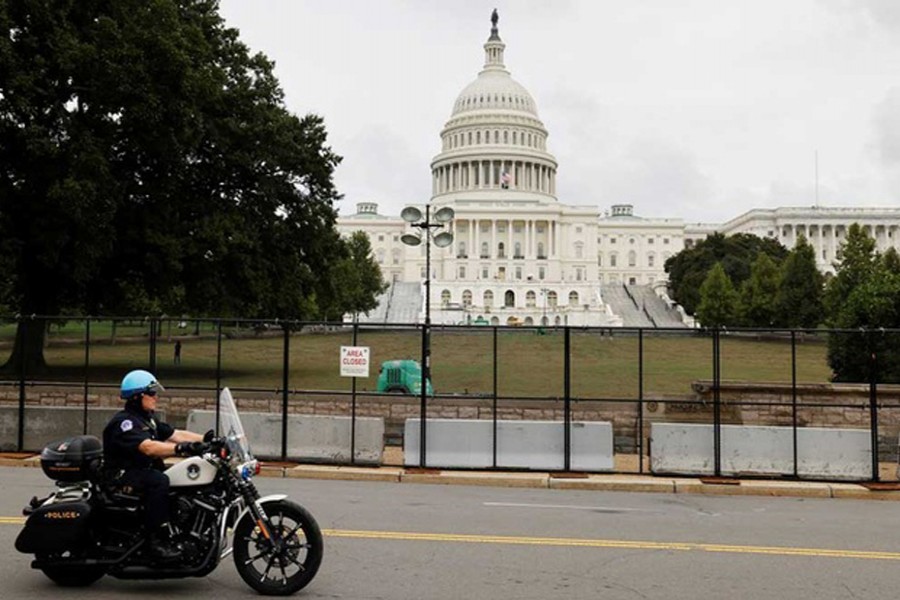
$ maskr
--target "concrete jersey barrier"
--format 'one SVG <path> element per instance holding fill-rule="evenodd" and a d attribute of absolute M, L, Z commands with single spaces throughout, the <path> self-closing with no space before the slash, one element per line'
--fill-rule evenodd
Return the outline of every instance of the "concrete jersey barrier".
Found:
<path fill-rule="evenodd" d="M 26 406 L 24 420 L 23 451 L 40 451 L 50 442 L 85 433 L 84 422 L 85 412 L 82 407 Z M 15 407 L 0 407 L 0 451 L 15 451 L 17 445 L 19 410 Z M 92 407 L 87 410 L 87 434 L 102 438 L 102 432 L 108 422 L 122 407 L 108 408 Z M 158 417 L 162 422 L 166 419 L 165 411 L 156 411 Z"/>
<path fill-rule="evenodd" d="M 287 460 L 330 463 L 349 463 L 351 458 L 351 417 L 304 415 L 290 414 L 287 420 Z M 281 445 L 282 418 L 281 414 L 241 412 L 240 417 L 254 455 L 259 458 L 281 458 Z M 371 417 L 356 417 L 355 463 L 381 465 L 384 445 L 384 419 Z M 215 428 L 215 410 L 190 410 L 187 419 L 187 429 L 201 432 Z"/>
<path fill-rule="evenodd" d="M 869 430 L 801 427 L 797 429 L 798 476 L 846 480 L 861 480 L 872 478 L 871 436 Z M 793 427 L 721 425 L 721 474 L 727 475 L 794 475 L 793 440 Z M 714 425 L 678 423 L 651 423 L 650 465 L 652 473 L 707 475 L 714 474 Z"/>
<path fill-rule="evenodd" d="M 564 422 L 497 420 L 497 467 L 539 470 L 563 470 L 564 466 Z M 493 468 L 493 421 L 465 419 L 427 419 L 426 458 L 428 467 L 461 468 Z M 571 427 L 571 446 L 570 469 L 575 470 L 600 472 L 613 470 L 613 430 L 610 422 L 572 422 Z M 405 421 L 404 448 L 404 463 L 408 466 L 419 465 L 420 432 L 420 418 L 410 418 Z"/>

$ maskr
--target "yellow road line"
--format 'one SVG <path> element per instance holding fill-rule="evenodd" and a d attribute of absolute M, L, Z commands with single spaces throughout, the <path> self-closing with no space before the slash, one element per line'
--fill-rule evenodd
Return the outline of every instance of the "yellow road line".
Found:
<path fill-rule="evenodd" d="M 900 552 L 837 550 L 830 549 L 731 545 L 682 542 L 658 542 L 594 539 L 533 537 L 515 536 L 492 536 L 452 534 L 375 531 L 332 530 L 327 528 L 322 533 L 330 537 L 408 541 L 423 541 L 442 542 L 577 547 L 653 550 L 688 551 L 725 553 L 758 554 L 770 555 L 889 560 L 900 561 Z"/>
<path fill-rule="evenodd" d="M 328 537 L 358 539 L 488 544 L 599 548 L 645 550 L 682 551 L 812 557 L 864 559 L 869 560 L 887 560 L 900 561 L 900 552 L 839 550 L 832 549 L 765 546 L 751 546 L 682 542 L 667 542 L 541 537 L 429 533 L 362 530 L 323 529 L 323 534 Z M 0 525 L 22 525 L 26 519 L 22 517 L 0 517 Z"/>

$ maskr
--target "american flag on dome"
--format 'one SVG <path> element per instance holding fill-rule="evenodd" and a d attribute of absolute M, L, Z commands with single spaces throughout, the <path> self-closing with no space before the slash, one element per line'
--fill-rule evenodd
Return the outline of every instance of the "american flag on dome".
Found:
<path fill-rule="evenodd" d="M 512 176 L 507 172 L 504 171 L 501 176 L 501 187 L 504 189 L 508 189 L 510 184 L 512 180 Z"/>

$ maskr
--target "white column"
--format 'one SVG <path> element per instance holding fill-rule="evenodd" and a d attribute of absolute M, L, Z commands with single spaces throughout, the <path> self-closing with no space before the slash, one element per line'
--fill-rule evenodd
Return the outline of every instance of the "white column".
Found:
<path fill-rule="evenodd" d="M 497 233 L 496 220 L 492 219 L 491 222 L 491 244 L 489 254 L 490 257 L 497 258 L 497 242 L 496 235 Z"/>

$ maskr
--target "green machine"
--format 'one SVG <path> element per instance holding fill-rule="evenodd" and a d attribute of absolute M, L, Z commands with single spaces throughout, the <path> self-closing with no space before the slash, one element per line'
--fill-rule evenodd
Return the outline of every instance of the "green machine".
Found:
<path fill-rule="evenodd" d="M 408 359 L 384 361 L 381 365 L 377 382 L 377 392 L 400 393 L 415 395 L 420 395 L 422 374 L 420 365 L 417 361 Z M 426 383 L 426 393 L 429 397 L 434 395 L 433 388 L 429 379 Z"/>

